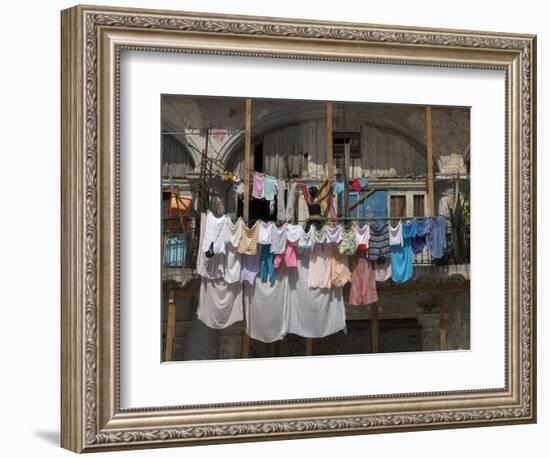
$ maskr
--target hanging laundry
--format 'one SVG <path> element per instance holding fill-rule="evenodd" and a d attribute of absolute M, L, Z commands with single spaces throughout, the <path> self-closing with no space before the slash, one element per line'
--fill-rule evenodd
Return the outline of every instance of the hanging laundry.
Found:
<path fill-rule="evenodd" d="M 289 289 L 288 312 L 289 317 L 288 332 L 307 338 L 321 338 L 346 329 L 344 300 L 341 288 L 321 289 L 310 289 L 308 285 L 310 261 L 307 256 L 298 256 L 297 267 L 289 272 Z"/>
<path fill-rule="evenodd" d="M 360 182 L 359 178 L 355 178 L 355 179 L 349 181 L 349 184 L 350 188 L 357 192 L 360 191 Z"/>
<path fill-rule="evenodd" d="M 206 225 L 203 242 L 201 246 L 203 252 L 211 251 L 212 254 L 216 254 L 225 253 L 225 227 L 227 220 L 226 214 L 216 218 L 209 209 L 206 216 Z"/>
<path fill-rule="evenodd" d="M 273 223 L 269 221 L 269 222 L 260 221 L 260 226 L 258 239 L 258 243 L 261 244 L 270 244 L 271 242 L 271 231 Z"/>
<path fill-rule="evenodd" d="M 215 254 L 211 257 L 207 258 L 205 253 L 200 248 L 198 252 L 196 268 L 198 274 L 202 277 L 210 279 L 218 279 L 223 278 L 224 272 L 224 254 Z M 206 224 L 207 216 L 203 211 L 200 216 L 200 233 L 198 246 L 202 247 L 204 240 L 206 229 Z"/>
<path fill-rule="evenodd" d="M 222 329 L 227 327 L 236 322 L 243 320 L 243 309 L 242 305 L 243 297 L 242 287 L 239 283 L 229 284 L 222 280 L 213 280 L 202 278 L 201 283 L 199 297 L 199 303 L 197 311 L 197 318 L 207 326 L 214 329 Z"/>
<path fill-rule="evenodd" d="M 264 174 L 260 172 L 254 172 L 253 175 L 253 182 L 252 197 L 259 199 L 263 198 L 264 186 Z"/>
<path fill-rule="evenodd" d="M 245 305 L 247 326 L 246 332 L 252 338 L 259 341 L 268 343 L 283 339 L 287 332 L 289 319 L 288 315 L 289 301 L 288 293 L 289 275 L 283 267 L 277 271 L 273 282 L 264 283 L 258 278 L 251 284 L 244 284 Z"/>
<path fill-rule="evenodd" d="M 417 231 L 417 224 L 415 219 L 410 222 L 404 223 L 402 225 L 403 245 L 396 244 L 391 246 L 392 279 L 395 283 L 403 283 L 411 279 L 413 275 L 413 260 L 412 241 L 416 235 Z"/>
<path fill-rule="evenodd" d="M 370 234 L 370 228 L 368 224 L 363 225 L 365 226 L 359 227 L 361 226 L 356 226 L 355 230 L 356 240 L 356 251 L 363 251 L 367 250 L 369 246 Z"/>
<path fill-rule="evenodd" d="M 300 238 L 298 244 L 299 248 L 306 250 L 307 249 L 311 249 L 314 244 L 313 235 L 314 230 L 315 232 L 315 228 L 312 226 L 310 226 L 309 231 L 302 230 L 300 236 Z"/>
<path fill-rule="evenodd" d="M 294 213 L 295 192 L 296 186 L 296 182 L 291 182 L 288 189 L 287 196 L 285 212 L 285 218 L 287 222 L 293 222 L 295 218 Z"/>
<path fill-rule="evenodd" d="M 390 245 L 403 245 L 402 223 L 400 220 L 394 228 L 391 224 L 391 222 L 388 226 L 389 234 L 389 241 Z"/>
<path fill-rule="evenodd" d="M 285 193 L 286 185 L 284 180 L 278 179 L 276 187 L 277 187 L 277 220 L 281 222 L 285 221 L 286 217 L 285 206 Z"/>
<path fill-rule="evenodd" d="M 286 233 L 287 241 L 293 243 L 295 243 L 299 241 L 301 236 L 302 236 L 303 230 L 302 226 L 297 224 L 296 225 L 292 224 L 287 224 L 287 229 Z"/>
<path fill-rule="evenodd" d="M 367 253 L 367 259 L 375 261 L 389 258 L 391 254 L 389 240 L 389 232 L 387 223 L 377 222 L 373 222 L 370 226 L 370 230 L 369 249 Z"/>
<path fill-rule="evenodd" d="M 284 253 L 275 255 L 274 263 L 274 267 L 277 269 L 280 265 L 284 259 L 286 266 L 291 268 L 296 267 L 296 258 L 297 260 L 296 251 L 296 244 L 287 241 L 286 246 Z"/>
<path fill-rule="evenodd" d="M 382 261 L 374 261 L 375 274 L 377 282 L 382 282 L 386 281 L 391 278 L 392 273 L 391 262 L 391 257 L 385 259 Z"/>
<path fill-rule="evenodd" d="M 244 222 L 240 216 L 234 224 L 228 216 L 227 221 L 225 228 L 225 239 L 226 245 L 229 244 L 236 248 L 239 246 L 242 234 L 242 229 Z"/>
<path fill-rule="evenodd" d="M 323 226 L 322 226 L 318 228 L 314 226 L 311 227 L 313 228 L 312 243 L 315 245 L 319 244 L 323 244 L 325 243 L 327 239 L 325 230 L 324 230 Z"/>
<path fill-rule="evenodd" d="M 260 249 L 256 249 L 256 253 L 251 255 L 243 255 L 241 259 L 241 272 L 240 279 L 241 283 L 246 282 L 252 284 L 257 276 L 260 266 Z"/>
<path fill-rule="evenodd" d="M 331 261 L 331 281 L 333 287 L 342 287 L 350 281 L 351 276 L 351 272 L 349 267 L 349 263 L 348 256 L 339 253 L 337 249 L 334 246 Z"/>
<path fill-rule="evenodd" d="M 227 244 L 225 257 L 223 255 L 224 261 L 224 269 L 223 278 L 226 283 L 236 283 L 240 282 L 241 276 L 241 272 L 242 254 L 237 251 L 237 248 L 231 244 Z"/>
<path fill-rule="evenodd" d="M 444 216 L 437 216 L 433 221 L 433 226 L 431 231 L 426 237 L 426 242 L 428 249 L 433 257 L 438 259 L 443 257 L 445 250 L 447 246 L 446 239 L 446 222 Z"/>
<path fill-rule="evenodd" d="M 276 190 L 277 180 L 274 176 L 264 175 L 263 192 L 263 198 L 269 202 L 270 214 L 274 214 L 275 202 L 275 196 Z"/>
<path fill-rule="evenodd" d="M 358 255 L 356 259 L 356 264 L 350 280 L 351 284 L 349 296 L 349 305 L 367 305 L 378 301 L 378 297 L 376 287 L 376 276 L 374 267 L 372 266 L 372 262 Z"/>
<path fill-rule="evenodd" d="M 269 278 L 269 282 L 273 282 L 275 274 L 274 259 L 274 255 L 271 251 L 271 245 L 265 244 L 261 246 L 260 251 L 259 272 L 260 278 L 262 282 L 266 282 Z"/>
<path fill-rule="evenodd" d="M 333 187 L 334 193 L 339 194 L 343 192 L 344 190 L 344 181 L 342 180 L 336 180 L 334 181 L 334 185 Z"/>
<path fill-rule="evenodd" d="M 338 246 L 338 250 L 340 254 L 345 255 L 352 255 L 356 253 L 356 234 L 355 227 L 351 226 L 347 228 L 345 226 L 341 232 L 342 240 Z"/>
<path fill-rule="evenodd" d="M 360 190 L 364 190 L 363 191 L 367 190 L 368 186 L 368 178 L 364 177 L 360 177 L 362 178 L 359 178 Z"/>
<path fill-rule="evenodd" d="M 243 222 L 242 226 L 242 230 L 241 239 L 239 243 L 238 252 L 242 254 L 251 255 L 256 254 L 257 248 L 260 225 L 260 221 L 258 219 L 253 226 L 249 228 Z"/>
<path fill-rule="evenodd" d="M 238 196 L 243 196 L 244 194 L 244 182 L 240 181 L 241 182 L 234 182 L 232 188 L 234 193 Z"/>
<path fill-rule="evenodd" d="M 423 250 L 426 245 L 426 238 L 432 230 L 434 224 L 432 218 L 425 218 L 417 220 L 417 234 L 413 241 L 412 245 L 414 254 L 417 254 L 423 251 Z"/>
<path fill-rule="evenodd" d="M 342 239 L 342 229 L 340 224 L 338 224 L 331 228 L 328 224 L 324 226 L 326 234 L 326 243 L 334 243 L 339 244 Z"/>
<path fill-rule="evenodd" d="M 326 246 L 321 243 L 316 243 L 311 250 L 309 258 L 310 259 L 309 263 L 308 284 L 309 288 L 331 288 L 331 257 L 332 252 L 330 244 Z"/>
<path fill-rule="evenodd" d="M 278 228 L 276 224 L 272 224 L 271 235 L 271 253 L 277 254 L 285 252 L 287 237 L 287 226 L 288 225 L 284 224 Z"/>

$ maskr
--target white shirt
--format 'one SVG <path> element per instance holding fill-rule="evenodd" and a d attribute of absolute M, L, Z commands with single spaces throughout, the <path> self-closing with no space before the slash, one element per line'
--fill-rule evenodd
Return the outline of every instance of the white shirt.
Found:
<path fill-rule="evenodd" d="M 402 225 L 402 221 L 399 221 L 397 226 L 392 228 L 392 224 L 388 224 L 389 236 L 389 241 L 390 245 L 403 245 Z"/>
<path fill-rule="evenodd" d="M 225 230 L 227 219 L 226 215 L 216 218 L 212 212 L 209 209 L 207 212 L 205 229 L 202 247 L 202 252 L 207 252 L 213 243 L 213 252 L 216 254 L 221 253 L 225 253 L 225 239 L 226 235 Z"/>

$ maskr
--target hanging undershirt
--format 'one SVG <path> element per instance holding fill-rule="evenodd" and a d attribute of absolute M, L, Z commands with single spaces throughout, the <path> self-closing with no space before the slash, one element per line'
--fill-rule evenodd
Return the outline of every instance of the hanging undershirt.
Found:
<path fill-rule="evenodd" d="M 378 297 L 376 287 L 376 276 L 372 261 L 369 261 L 363 257 L 357 257 L 355 267 L 351 279 L 351 285 L 349 295 L 349 305 L 367 305 L 378 301 Z"/>
<path fill-rule="evenodd" d="M 260 258 L 260 251 L 261 250 L 257 249 L 255 254 L 251 255 L 243 255 L 241 259 L 241 268 L 240 281 L 243 282 L 253 283 L 257 275 L 259 270 Z"/>
<path fill-rule="evenodd" d="M 289 280 L 288 275 L 283 265 L 276 273 L 273 283 L 264 283 L 258 278 L 251 284 L 245 284 L 244 292 L 245 298 L 245 306 L 247 322 L 247 334 L 252 338 L 267 343 L 276 341 L 282 339 L 286 335 L 288 327 L 288 288 Z"/>
<path fill-rule="evenodd" d="M 242 218 L 239 217 L 235 223 L 232 222 L 230 218 L 227 218 L 227 222 L 225 228 L 225 238 L 226 246 L 230 243 L 233 247 L 238 248 L 241 239 L 243 222 Z"/>
<path fill-rule="evenodd" d="M 203 242 L 201 246 L 203 252 L 208 252 L 212 245 L 213 253 L 216 254 L 225 253 L 225 228 L 227 220 L 226 214 L 216 218 L 214 214 L 208 209 L 206 219 L 206 226 L 204 234 Z"/>
<path fill-rule="evenodd" d="M 239 253 L 248 255 L 252 255 L 256 254 L 257 250 L 258 239 L 260 226 L 260 222 L 258 219 L 253 226 L 249 228 L 243 222 L 242 227 L 241 239 L 239 243 L 238 250 Z"/>
<path fill-rule="evenodd" d="M 287 224 L 287 229 L 286 233 L 287 241 L 293 243 L 299 242 L 301 235 L 302 237 L 303 229 L 301 225 Z"/>
<path fill-rule="evenodd" d="M 356 253 L 356 232 L 354 226 L 347 227 L 349 228 L 344 227 L 341 232 L 342 240 L 338 246 L 338 250 L 340 254 L 347 255 L 352 255 Z"/>
<path fill-rule="evenodd" d="M 222 280 L 211 280 L 202 278 L 201 283 L 197 313 L 198 319 L 211 328 L 218 329 L 222 329 L 227 327 L 236 322 L 243 320 L 243 299 L 242 286 L 238 283 L 228 284 Z"/>
<path fill-rule="evenodd" d="M 346 329 L 345 316 L 345 310 L 341 288 L 321 289 L 312 289 L 308 288 L 309 268 L 309 258 L 305 256 L 298 256 L 297 267 L 289 272 L 289 290 L 288 311 L 289 317 L 288 332 L 307 338 L 321 338 Z"/>
<path fill-rule="evenodd" d="M 333 248 L 331 262 L 331 281 L 333 287 L 342 287 L 350 281 L 351 276 L 351 272 L 349 267 L 349 263 L 348 256 L 339 253 L 335 246 Z"/>
<path fill-rule="evenodd" d="M 264 174 L 259 172 L 254 172 L 253 175 L 253 182 L 252 197 L 259 199 L 263 198 L 264 184 Z"/>
<path fill-rule="evenodd" d="M 403 245 L 391 245 L 391 252 L 392 274 L 392 280 L 397 283 L 403 283 L 411 279 L 413 275 L 413 262 L 412 239 L 416 236 L 417 228 L 416 220 L 410 221 L 412 222 L 402 224 L 403 241 Z"/>
<path fill-rule="evenodd" d="M 389 240 L 390 246 L 393 245 L 403 245 L 402 223 L 400 220 L 397 225 L 398 226 L 393 227 L 390 223 L 388 226 L 389 236 Z"/>
<path fill-rule="evenodd" d="M 390 257 L 391 253 L 389 242 L 389 235 L 388 226 L 386 223 L 374 222 L 370 225 L 370 230 L 369 249 L 367 253 L 367 259 L 376 261 L 379 260 L 383 260 Z"/>
<path fill-rule="evenodd" d="M 339 244 L 342 239 L 342 229 L 341 225 L 337 225 L 333 227 L 329 227 L 328 225 L 323 226 L 325 227 L 326 237 L 326 242 L 329 243 L 334 243 Z"/>
<path fill-rule="evenodd" d="M 285 252 L 287 237 L 287 225 L 283 224 L 281 227 L 277 227 L 277 225 L 273 223 L 271 231 L 271 253 L 277 254 Z"/>
<path fill-rule="evenodd" d="M 313 245 L 313 231 L 315 230 L 313 226 L 310 226 L 309 231 L 302 230 L 298 244 L 299 248 L 304 249 L 311 249 Z"/>
<path fill-rule="evenodd" d="M 311 250 L 309 258 L 308 281 L 308 288 L 331 288 L 331 262 L 332 246 L 319 243 L 316 243 Z"/>
<path fill-rule="evenodd" d="M 270 244 L 271 242 L 271 231 L 273 223 L 272 222 L 268 222 L 260 221 L 260 226 L 258 238 L 258 243 L 261 244 Z"/>
<path fill-rule="evenodd" d="M 311 241 L 313 245 L 322 244 L 326 243 L 326 233 L 323 227 L 317 228 L 314 227 L 316 226 L 311 226 L 310 229 L 313 228 L 312 240 Z"/>
<path fill-rule="evenodd" d="M 427 235 L 426 240 L 427 245 L 432 257 L 440 259 L 439 258 L 443 257 L 445 249 L 447 245 L 446 240 L 446 222 L 444 216 L 437 216 L 433 221 L 433 226 L 431 232 Z"/>
<path fill-rule="evenodd" d="M 370 228 L 368 224 L 363 225 L 362 227 L 358 226 L 355 228 L 356 240 L 356 251 L 363 251 L 367 250 L 369 246 L 370 234 Z"/>
<path fill-rule="evenodd" d="M 263 198 L 269 201 L 270 213 L 271 215 L 274 211 L 275 196 L 277 180 L 274 176 L 265 175 L 264 179 L 263 188 Z"/>

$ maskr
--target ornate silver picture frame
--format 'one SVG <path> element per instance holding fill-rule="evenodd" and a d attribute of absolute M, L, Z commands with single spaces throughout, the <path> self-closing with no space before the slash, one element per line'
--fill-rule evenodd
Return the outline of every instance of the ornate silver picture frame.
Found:
<path fill-rule="evenodd" d="M 78 6 L 62 11 L 62 106 L 62 246 L 61 359 L 62 363 L 61 446 L 79 452 L 357 434 L 526 423 L 536 422 L 536 37 L 532 35 L 406 27 L 87 6 Z M 350 396 L 250 402 L 122 409 L 120 399 L 120 196 L 120 56 L 126 50 L 141 52 L 209 54 L 258 58 L 276 58 L 325 61 L 405 65 L 503 71 L 505 75 L 505 195 L 506 219 L 503 223 L 505 246 L 505 336 L 504 387 L 457 391 Z"/>

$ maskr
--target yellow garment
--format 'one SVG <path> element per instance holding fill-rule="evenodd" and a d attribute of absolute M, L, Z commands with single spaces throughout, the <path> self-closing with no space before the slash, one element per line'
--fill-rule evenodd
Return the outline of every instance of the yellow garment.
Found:
<path fill-rule="evenodd" d="M 232 173 L 230 172 L 225 171 L 223 176 L 223 180 L 227 182 L 232 182 L 234 181 L 234 177 Z"/>
<path fill-rule="evenodd" d="M 241 238 L 237 251 L 242 254 L 252 255 L 256 254 L 258 239 L 260 224 L 260 220 L 257 220 L 255 224 L 249 229 L 243 222 Z"/>
<path fill-rule="evenodd" d="M 336 287 L 342 287 L 351 280 L 351 272 L 349 268 L 348 256 L 340 254 L 337 249 L 333 249 L 332 263 L 331 268 L 331 273 L 332 285 Z"/>

